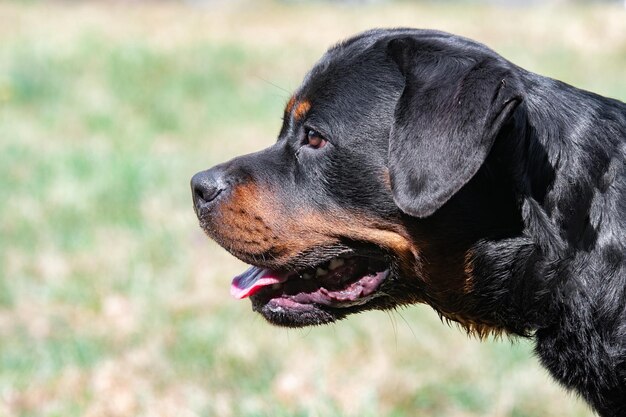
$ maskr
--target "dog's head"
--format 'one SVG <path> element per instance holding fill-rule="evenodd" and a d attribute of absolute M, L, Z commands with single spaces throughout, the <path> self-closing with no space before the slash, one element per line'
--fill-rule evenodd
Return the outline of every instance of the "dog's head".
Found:
<path fill-rule="evenodd" d="M 505 134 L 520 99 L 518 83 L 509 63 L 481 44 L 440 32 L 409 30 L 371 30 L 331 48 L 313 68 L 285 107 L 283 124 L 276 144 L 259 152 L 243 156 L 194 175 L 192 185 L 195 209 L 204 231 L 235 256 L 254 266 L 233 280 L 231 292 L 238 298 L 251 297 L 253 308 L 275 325 L 298 326 L 331 322 L 350 313 L 373 308 L 385 309 L 408 303 L 428 302 L 454 319 L 472 285 L 471 245 L 484 237 L 509 234 L 520 227 L 515 197 L 504 191 L 507 179 L 496 174 L 485 164 L 499 135 Z M 491 166 L 498 166 L 501 158 L 494 157 Z"/>

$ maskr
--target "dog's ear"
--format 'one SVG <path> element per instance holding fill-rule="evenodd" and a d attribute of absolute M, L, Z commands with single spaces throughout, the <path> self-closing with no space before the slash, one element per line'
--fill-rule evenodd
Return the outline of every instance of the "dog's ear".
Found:
<path fill-rule="evenodd" d="M 485 160 L 499 132 L 521 101 L 517 79 L 505 64 L 494 58 L 475 59 L 477 55 L 470 50 L 464 56 L 450 52 L 444 45 L 411 37 L 392 39 L 387 46 L 388 55 L 395 61 L 405 79 L 405 87 L 395 109 L 395 120 L 389 138 L 389 168 L 393 197 L 399 208 L 406 213 L 421 218 L 431 215 L 444 204 L 475 175 Z"/>

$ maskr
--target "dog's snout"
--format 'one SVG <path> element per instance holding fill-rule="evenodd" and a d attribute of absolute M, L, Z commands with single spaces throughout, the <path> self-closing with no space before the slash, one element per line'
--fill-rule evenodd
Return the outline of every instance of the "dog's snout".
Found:
<path fill-rule="evenodd" d="M 202 208 L 218 198 L 218 197 L 226 187 L 222 178 L 223 174 L 219 168 L 213 168 L 206 171 L 199 172 L 192 177 L 191 182 L 191 186 L 194 204 L 196 209 Z"/>

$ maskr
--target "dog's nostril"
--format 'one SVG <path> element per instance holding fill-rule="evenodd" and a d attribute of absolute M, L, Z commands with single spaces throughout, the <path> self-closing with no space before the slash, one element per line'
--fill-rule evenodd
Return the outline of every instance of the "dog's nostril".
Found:
<path fill-rule="evenodd" d="M 215 200 L 224 189 L 218 175 L 217 176 L 213 169 L 208 171 L 204 171 L 197 174 L 192 178 L 191 183 L 193 198 L 196 207 L 199 207 L 212 201 Z"/>
<path fill-rule="evenodd" d="M 207 203 L 215 199 L 215 198 L 224 190 L 215 186 L 207 186 L 205 187 L 198 187 L 194 189 L 195 194 L 198 201 L 202 203 Z"/>

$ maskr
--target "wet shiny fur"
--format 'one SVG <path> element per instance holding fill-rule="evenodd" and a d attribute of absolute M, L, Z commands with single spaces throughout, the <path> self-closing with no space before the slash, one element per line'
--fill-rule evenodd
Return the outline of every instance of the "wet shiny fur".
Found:
<path fill-rule="evenodd" d="M 371 256 L 388 263 L 390 273 L 375 295 L 362 304 L 342 307 L 292 303 L 276 309 L 275 293 L 252 297 L 254 309 L 275 325 L 298 326 L 327 323 L 361 310 L 390 308 L 415 303 L 427 303 L 444 317 L 481 336 L 499 333 L 535 338 L 538 359 L 562 385 L 580 394 L 602 416 L 626 416 L 626 104 L 521 69 L 478 42 L 436 31 L 397 29 L 368 31 L 332 47 L 311 70 L 286 107 L 278 142 L 265 150 L 233 160 L 196 175 L 192 183 L 196 212 L 206 233 L 243 261 L 266 268 L 298 271 L 339 256 Z M 305 140 L 311 129 L 325 139 L 325 147 L 311 147 Z"/>

